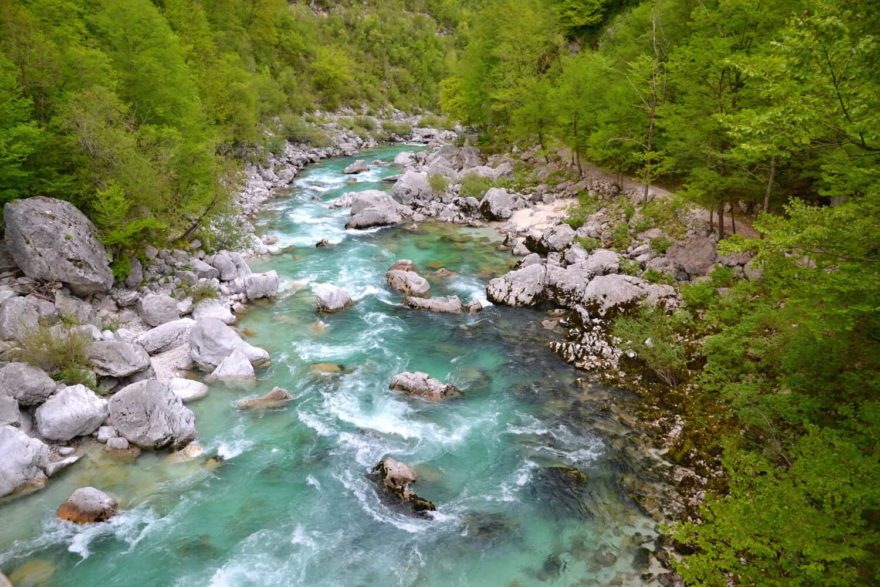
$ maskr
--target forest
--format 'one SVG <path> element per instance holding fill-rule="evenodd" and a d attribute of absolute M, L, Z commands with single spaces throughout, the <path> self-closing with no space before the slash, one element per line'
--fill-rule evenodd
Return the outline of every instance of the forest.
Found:
<path fill-rule="evenodd" d="M 426 0 L 287 2 L 283 0 L 0 0 L 0 198 L 3 202 L 36 194 L 70 200 L 87 213 L 119 259 L 139 253 L 145 242 L 169 243 L 203 230 L 212 216 L 228 210 L 243 162 L 272 137 L 313 142 L 315 113 L 349 107 L 361 112 L 439 112 L 474 130 L 487 153 L 537 147 L 542 158 L 560 160 L 575 171 L 594 165 L 675 192 L 675 207 L 698 206 L 709 211 L 724 252 L 755 254 L 761 279 L 736 279 L 724 270 L 681 288 L 686 306 L 661 319 L 648 310 L 617 327 L 655 344 L 643 358 L 650 370 L 676 374 L 654 386 L 653 393 L 681 397 L 677 406 L 701 442 L 673 456 L 687 463 L 709 458 L 719 464 L 697 518 L 676 522 L 666 529 L 687 554 L 675 567 L 689 585 L 870 585 L 880 582 L 880 206 L 880 9 L 873 0 Z M 737 234 L 737 225 L 754 227 L 757 239 Z"/>

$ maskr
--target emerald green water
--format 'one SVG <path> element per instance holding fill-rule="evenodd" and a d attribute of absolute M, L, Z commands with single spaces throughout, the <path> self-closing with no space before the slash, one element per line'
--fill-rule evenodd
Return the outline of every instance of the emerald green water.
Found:
<path fill-rule="evenodd" d="M 348 210 L 329 210 L 325 204 L 348 190 L 381 187 L 380 178 L 397 172 L 394 168 L 376 169 L 349 186 L 340 171 L 353 160 L 336 158 L 302 172 L 289 197 L 277 200 L 260 220 L 261 229 L 296 249 L 254 264 L 256 270 L 277 269 L 283 290 L 276 302 L 256 304 L 238 324 L 252 343 L 268 349 L 273 359 L 253 390 L 213 388 L 207 398 L 192 404 L 206 454 L 180 463 L 163 454 L 143 454 L 134 465 L 110 461 L 98 447 L 38 493 L 0 505 L 0 569 L 46 586 L 285 586 L 494 586 L 639 584 L 632 562 L 641 536 L 654 536 L 653 525 L 620 493 L 620 480 L 631 469 L 604 431 L 612 425 L 591 400 L 599 389 L 575 383 L 577 374 L 547 350 L 541 312 L 489 306 L 475 316 L 423 313 L 400 306 L 400 296 L 385 287 L 384 272 L 396 259 L 410 258 L 431 282 L 434 295 L 484 296 L 485 281 L 506 268 L 512 257 L 497 250 L 498 237 L 487 230 L 428 225 L 357 232 L 343 230 Z M 413 465 L 421 476 L 414 489 L 439 507 L 432 518 L 414 518 L 380 499 L 365 473 L 386 454 Z M 117 495 L 124 512 L 109 523 L 83 528 L 56 522 L 53 511 L 77 487 L 89 483 Z M 403 370 L 423 370 L 462 389 L 463 398 L 436 405 L 401 397 L 386 389 L 391 376 Z M 345 287 L 356 299 L 354 306 L 338 315 L 317 315 L 309 286 L 322 281 Z M 239 413 L 231 406 L 236 400 L 267 392 L 278 384 L 297 396 L 289 408 L 262 413 Z M 315 362 L 341 365 L 341 373 L 321 374 L 309 370 Z M 402 148 L 385 148 L 366 156 L 390 162 Z M 215 454 L 225 459 L 217 468 L 206 461 Z M 448 277 L 433 274 L 440 266 L 456 273 Z M 560 467 L 574 467 L 586 475 L 578 478 Z M 595 560 L 598 554 L 613 554 L 617 561 Z M 323 237 L 336 246 L 314 248 Z"/>

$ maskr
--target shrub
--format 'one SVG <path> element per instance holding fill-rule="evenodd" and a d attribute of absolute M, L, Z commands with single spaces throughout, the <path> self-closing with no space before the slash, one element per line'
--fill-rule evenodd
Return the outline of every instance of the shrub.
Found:
<path fill-rule="evenodd" d="M 670 285 L 674 284 L 674 278 L 667 273 L 655 270 L 656 269 L 647 269 L 642 276 L 642 278 L 651 283 L 660 283 Z"/>
<path fill-rule="evenodd" d="M 181 283 L 177 288 L 177 297 L 182 298 L 191 297 L 194 306 L 207 299 L 214 299 L 219 297 L 217 290 L 207 283 L 200 283 L 193 285 L 186 283 Z"/>
<path fill-rule="evenodd" d="M 664 237 L 658 237 L 650 241 L 650 246 L 652 250 L 660 254 L 665 254 L 672 244 L 670 240 Z"/>
<path fill-rule="evenodd" d="M 601 203 L 586 192 L 578 196 L 578 205 L 570 209 L 566 217 L 565 222 L 575 229 L 579 228 L 585 224 L 588 217 L 598 211 L 601 207 Z"/>
<path fill-rule="evenodd" d="M 317 147 L 324 147 L 329 146 L 331 142 L 324 132 L 312 123 L 307 122 L 299 116 L 287 113 L 279 117 L 279 123 L 280 125 L 279 134 L 285 137 L 289 142 L 308 144 Z"/>
<path fill-rule="evenodd" d="M 90 368 L 90 362 L 85 351 L 91 343 L 91 336 L 60 324 L 53 327 L 46 324 L 41 324 L 22 339 L 19 357 L 22 361 L 45 370 L 49 375 L 70 385 L 79 383 L 95 386 L 94 376 Z"/>
<path fill-rule="evenodd" d="M 368 116 L 358 116 L 353 119 L 354 125 L 368 131 L 373 131 L 377 129 L 377 125 L 376 121 L 372 118 Z"/>
<path fill-rule="evenodd" d="M 460 194 L 465 197 L 473 197 L 477 199 L 481 199 L 487 190 L 494 186 L 491 179 L 474 174 L 466 174 L 461 181 Z"/>
<path fill-rule="evenodd" d="M 586 250 L 590 252 L 601 247 L 601 242 L 597 239 L 590 237 L 578 237 L 574 240 L 579 244 Z"/>
<path fill-rule="evenodd" d="M 611 243 L 612 241 L 612 246 L 619 250 L 624 250 L 629 246 L 630 242 L 629 228 L 627 222 L 621 222 L 617 224 L 612 232 Z"/>
<path fill-rule="evenodd" d="M 392 135 L 396 135 L 402 137 L 409 137 L 412 133 L 412 126 L 406 123 L 400 123 L 393 121 L 384 121 L 382 124 L 382 129 L 386 132 Z"/>
<path fill-rule="evenodd" d="M 681 238 L 685 236 L 687 227 L 682 221 L 679 214 L 681 208 L 685 205 L 683 201 L 676 197 L 672 198 L 655 199 L 646 205 L 641 212 L 644 219 L 639 222 L 639 232 L 655 227 L 660 227 L 668 234 L 676 238 Z"/>
<path fill-rule="evenodd" d="M 210 252 L 222 250 L 237 250 L 245 248 L 249 241 L 249 235 L 245 230 L 242 222 L 237 218 L 235 214 L 218 214 L 211 222 L 209 227 L 200 234 L 203 245 L 206 251 Z"/>
<path fill-rule="evenodd" d="M 642 308 L 639 313 L 633 316 L 626 316 L 618 318 L 613 327 L 613 335 L 621 340 L 620 347 L 627 351 L 631 351 L 662 381 L 671 387 L 677 384 L 686 372 L 686 351 L 680 343 L 672 326 L 672 321 L 659 307 Z"/>
<path fill-rule="evenodd" d="M 445 176 L 433 174 L 428 177 L 428 181 L 432 191 L 434 194 L 439 195 L 445 193 L 449 185 L 449 181 Z"/>

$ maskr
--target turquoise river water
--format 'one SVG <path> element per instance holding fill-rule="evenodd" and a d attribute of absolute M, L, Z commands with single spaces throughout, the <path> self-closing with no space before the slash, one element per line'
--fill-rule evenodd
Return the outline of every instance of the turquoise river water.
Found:
<path fill-rule="evenodd" d="M 326 204 L 350 189 L 388 189 L 380 180 L 399 171 L 378 165 L 351 185 L 341 171 L 352 159 L 334 159 L 312 166 L 299 175 L 289 196 L 277 199 L 257 222 L 261 231 L 277 236 L 286 253 L 253 263 L 255 270 L 278 270 L 282 290 L 276 302 L 256 304 L 237 325 L 250 342 L 270 350 L 272 361 L 253 389 L 212 388 L 208 397 L 192 404 L 205 454 L 189 461 L 164 454 L 144 454 L 134 463 L 113 462 L 98 445 L 41 491 L 0 505 L 0 568 L 21 586 L 506 586 L 639 584 L 632 562 L 640 545 L 656 528 L 620 491 L 621 475 L 632 471 L 595 422 L 601 420 L 588 400 L 595 390 L 546 348 L 545 313 L 490 305 L 474 316 L 410 311 L 385 284 L 384 273 L 397 259 L 411 259 L 432 284 L 433 295 L 484 296 L 485 281 L 509 268 L 512 256 L 498 249 L 499 238 L 493 231 L 442 225 L 346 232 L 347 210 L 330 210 Z M 413 465 L 421 477 L 413 490 L 438 505 L 432 518 L 411 517 L 380 498 L 366 473 L 386 454 Z M 117 496 L 123 513 L 107 523 L 83 528 L 57 522 L 53 512 L 76 487 L 94 485 Z M 392 375 L 417 369 L 460 387 L 464 396 L 438 405 L 409 399 L 387 390 Z M 356 304 L 340 314 L 317 315 L 310 285 L 323 282 L 340 285 L 352 293 Z M 243 414 L 232 407 L 238 399 L 264 393 L 279 384 L 297 397 L 285 410 Z M 389 163 L 403 147 L 376 149 L 365 156 Z M 336 374 L 309 368 L 318 362 L 341 366 Z M 207 461 L 212 455 L 224 458 L 218 467 Z M 321 238 L 335 246 L 314 248 Z M 434 274 L 442 266 L 454 275 Z"/>

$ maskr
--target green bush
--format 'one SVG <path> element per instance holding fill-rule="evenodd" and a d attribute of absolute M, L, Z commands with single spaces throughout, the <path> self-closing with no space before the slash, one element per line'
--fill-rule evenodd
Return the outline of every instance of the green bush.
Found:
<path fill-rule="evenodd" d="M 465 197 L 473 197 L 477 199 L 481 199 L 487 190 L 494 186 L 491 179 L 474 174 L 466 174 L 461 181 L 460 194 Z"/>
<path fill-rule="evenodd" d="M 94 377 L 86 351 L 92 341 L 90 336 L 62 324 L 54 326 L 41 324 L 22 339 L 18 358 L 24 362 L 43 369 L 51 376 L 70 385 L 81 383 L 86 385 L 95 386 Z"/>
<path fill-rule="evenodd" d="M 631 241 L 629 231 L 629 225 L 625 222 L 619 222 L 612 231 L 611 242 L 613 247 L 619 250 L 624 250 L 629 246 Z"/>
<path fill-rule="evenodd" d="M 195 285 L 191 285 L 187 283 L 181 283 L 177 288 L 177 297 L 182 298 L 190 297 L 194 306 L 207 299 L 215 299 L 219 297 L 219 292 L 207 283 L 200 283 Z"/>
<path fill-rule="evenodd" d="M 436 195 L 441 195 L 445 193 L 449 185 L 449 181 L 445 176 L 433 174 L 428 176 L 428 181 L 432 191 Z"/>
<path fill-rule="evenodd" d="M 672 243 L 668 238 L 662 237 L 651 239 L 650 246 L 653 251 L 661 254 L 665 254 L 670 247 L 671 247 Z"/>
<path fill-rule="evenodd" d="M 279 133 L 292 143 L 308 144 L 317 147 L 324 147 L 329 146 L 331 142 L 324 132 L 312 123 L 306 121 L 298 115 L 288 113 L 279 117 L 280 128 Z"/>
<path fill-rule="evenodd" d="M 402 137 L 409 137 L 412 133 L 412 127 L 407 123 L 402 122 L 400 123 L 392 121 L 384 121 L 382 124 L 382 129 L 387 133 Z"/>
<path fill-rule="evenodd" d="M 568 210 L 565 222 L 575 229 L 579 228 L 585 224 L 587 219 L 601 208 L 601 202 L 595 198 L 591 196 L 587 191 L 578 196 L 578 205 Z"/>
<path fill-rule="evenodd" d="M 680 343 L 672 325 L 672 320 L 661 309 L 654 307 L 641 308 L 637 315 L 618 318 L 613 327 L 613 335 L 621 340 L 620 346 L 623 350 L 631 351 L 662 381 L 671 387 L 676 385 L 687 371 L 687 356 L 684 348 Z"/>
<path fill-rule="evenodd" d="M 642 278 L 652 283 L 672 285 L 675 281 L 673 277 L 667 273 L 652 269 L 648 269 L 643 273 Z"/>
<path fill-rule="evenodd" d="M 375 120 L 371 117 L 367 116 L 358 116 L 353 119 L 354 124 L 358 127 L 364 129 L 368 131 L 373 131 L 377 129 L 377 124 Z"/>
<path fill-rule="evenodd" d="M 586 251 L 590 252 L 601 247 L 601 242 L 597 239 L 590 237 L 576 237 L 575 242 L 581 245 Z"/>

